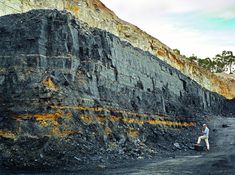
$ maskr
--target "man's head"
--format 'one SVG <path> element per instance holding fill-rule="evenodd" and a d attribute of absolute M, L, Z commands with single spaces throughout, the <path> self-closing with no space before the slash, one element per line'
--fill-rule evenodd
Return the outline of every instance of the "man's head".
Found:
<path fill-rule="evenodd" d="M 203 128 L 206 128 L 208 126 L 205 124 L 203 124 Z"/>

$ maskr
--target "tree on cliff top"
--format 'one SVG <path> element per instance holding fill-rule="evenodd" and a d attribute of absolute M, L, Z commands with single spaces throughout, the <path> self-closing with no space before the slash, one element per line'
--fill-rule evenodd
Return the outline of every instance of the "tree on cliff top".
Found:
<path fill-rule="evenodd" d="M 181 57 L 185 58 L 186 59 L 197 63 L 199 66 L 204 68 L 212 72 L 220 73 L 223 72 L 227 72 L 230 74 L 232 74 L 235 70 L 234 71 L 232 70 L 235 65 L 235 56 L 232 51 L 223 51 L 222 54 L 218 54 L 213 58 L 212 59 L 208 57 L 204 59 L 202 59 L 193 54 L 189 57 L 184 56 L 186 55 L 182 55 L 181 54 L 179 49 L 173 49 L 173 50 L 177 55 L 181 55 Z"/>
<path fill-rule="evenodd" d="M 216 55 L 215 60 L 217 64 L 218 67 L 223 71 L 229 71 L 229 74 L 232 74 L 232 67 L 235 63 L 235 56 L 234 56 L 232 51 L 223 51 L 221 55 L 219 54 Z"/>
<path fill-rule="evenodd" d="M 198 65 L 206 69 L 211 71 L 212 72 L 216 72 L 217 71 L 216 66 L 216 62 L 208 57 L 204 59 L 200 59 L 200 57 L 197 61 Z"/>

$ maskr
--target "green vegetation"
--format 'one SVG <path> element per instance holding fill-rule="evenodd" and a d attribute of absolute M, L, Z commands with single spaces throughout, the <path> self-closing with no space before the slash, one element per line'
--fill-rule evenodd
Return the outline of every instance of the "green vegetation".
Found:
<path fill-rule="evenodd" d="M 172 50 L 178 55 L 180 55 L 184 58 L 196 63 L 200 66 L 210 71 L 215 73 L 219 73 L 223 72 L 231 74 L 235 73 L 235 69 L 233 71 L 233 66 L 235 67 L 235 56 L 232 51 L 224 51 L 220 54 L 217 54 L 215 57 L 211 58 L 208 57 L 203 59 L 197 57 L 196 55 L 192 54 L 192 56 L 188 57 L 184 56 L 186 55 L 181 55 L 179 50 L 177 49 Z"/>

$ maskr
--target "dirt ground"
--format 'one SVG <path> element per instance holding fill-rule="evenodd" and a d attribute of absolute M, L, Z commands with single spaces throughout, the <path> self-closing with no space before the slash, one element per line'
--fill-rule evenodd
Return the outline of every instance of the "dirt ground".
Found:
<path fill-rule="evenodd" d="M 209 152 L 201 151 L 203 152 L 190 151 L 184 155 L 176 155 L 169 158 L 165 158 L 156 160 L 142 160 L 131 162 L 127 162 L 123 164 L 119 165 L 115 165 L 111 168 L 107 168 L 101 165 L 97 168 L 83 171 L 67 172 L 45 172 L 41 173 L 23 172 L 0 172 L 2 174 L 47 174 L 45 175 L 54 174 L 84 174 L 95 175 L 102 174 L 121 175 L 125 174 L 136 175 L 177 175 L 191 174 L 210 175 L 230 175 L 235 174 L 235 118 L 214 118 L 208 122 L 210 130 L 210 144 L 211 148 Z"/>
<path fill-rule="evenodd" d="M 211 133 L 211 148 L 209 152 L 190 152 L 191 155 L 183 156 L 175 156 L 177 157 L 155 162 L 154 161 L 138 166 L 128 167 L 103 171 L 95 174 L 121 174 L 144 175 L 159 175 L 163 175 L 194 174 L 207 175 L 205 174 L 218 175 L 230 175 L 235 174 L 235 118 L 217 118 L 210 121 L 209 122 L 210 129 Z"/>

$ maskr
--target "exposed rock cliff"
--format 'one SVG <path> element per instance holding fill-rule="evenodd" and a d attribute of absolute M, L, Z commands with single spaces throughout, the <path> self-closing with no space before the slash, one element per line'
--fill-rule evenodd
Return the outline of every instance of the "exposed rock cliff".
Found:
<path fill-rule="evenodd" d="M 233 99 L 235 96 L 235 81 L 229 78 L 225 79 L 218 76 L 200 68 L 194 63 L 193 63 L 181 58 L 177 55 L 168 47 L 156 39 L 141 30 L 135 26 L 128 23 L 120 19 L 111 11 L 107 8 L 98 0 L 32 0 L 4 0 L 0 2 L 1 3 L 0 10 L 0 15 L 15 13 L 19 13 L 27 11 L 32 9 L 47 8 L 51 9 L 56 8 L 60 10 L 66 9 L 71 12 L 79 19 L 86 22 L 89 26 L 93 27 L 97 27 L 113 33 L 121 39 L 129 42 L 135 47 L 137 47 L 145 51 L 148 51 L 159 58 L 163 60 L 172 66 L 179 70 L 184 74 L 200 84 L 200 85 L 213 92 L 216 92 L 224 96 L 229 99 Z"/>
<path fill-rule="evenodd" d="M 201 116 L 205 114 L 220 114 L 228 110 L 227 102 L 224 97 L 203 88 L 194 81 L 151 54 L 134 47 L 127 42 L 122 41 L 114 35 L 105 31 L 95 28 L 90 28 L 85 24 L 78 21 L 70 14 L 53 10 L 37 10 L 26 13 L 0 17 L 0 118 L 0 159 L 3 166 L 19 168 L 31 168 L 47 166 L 76 165 L 86 164 L 92 162 L 105 162 L 116 159 L 149 157 L 160 154 L 164 150 L 168 151 L 174 149 L 173 142 L 179 142 L 183 149 L 188 149 L 187 145 L 195 140 L 192 136 L 198 130 L 194 127 L 203 120 Z"/>

